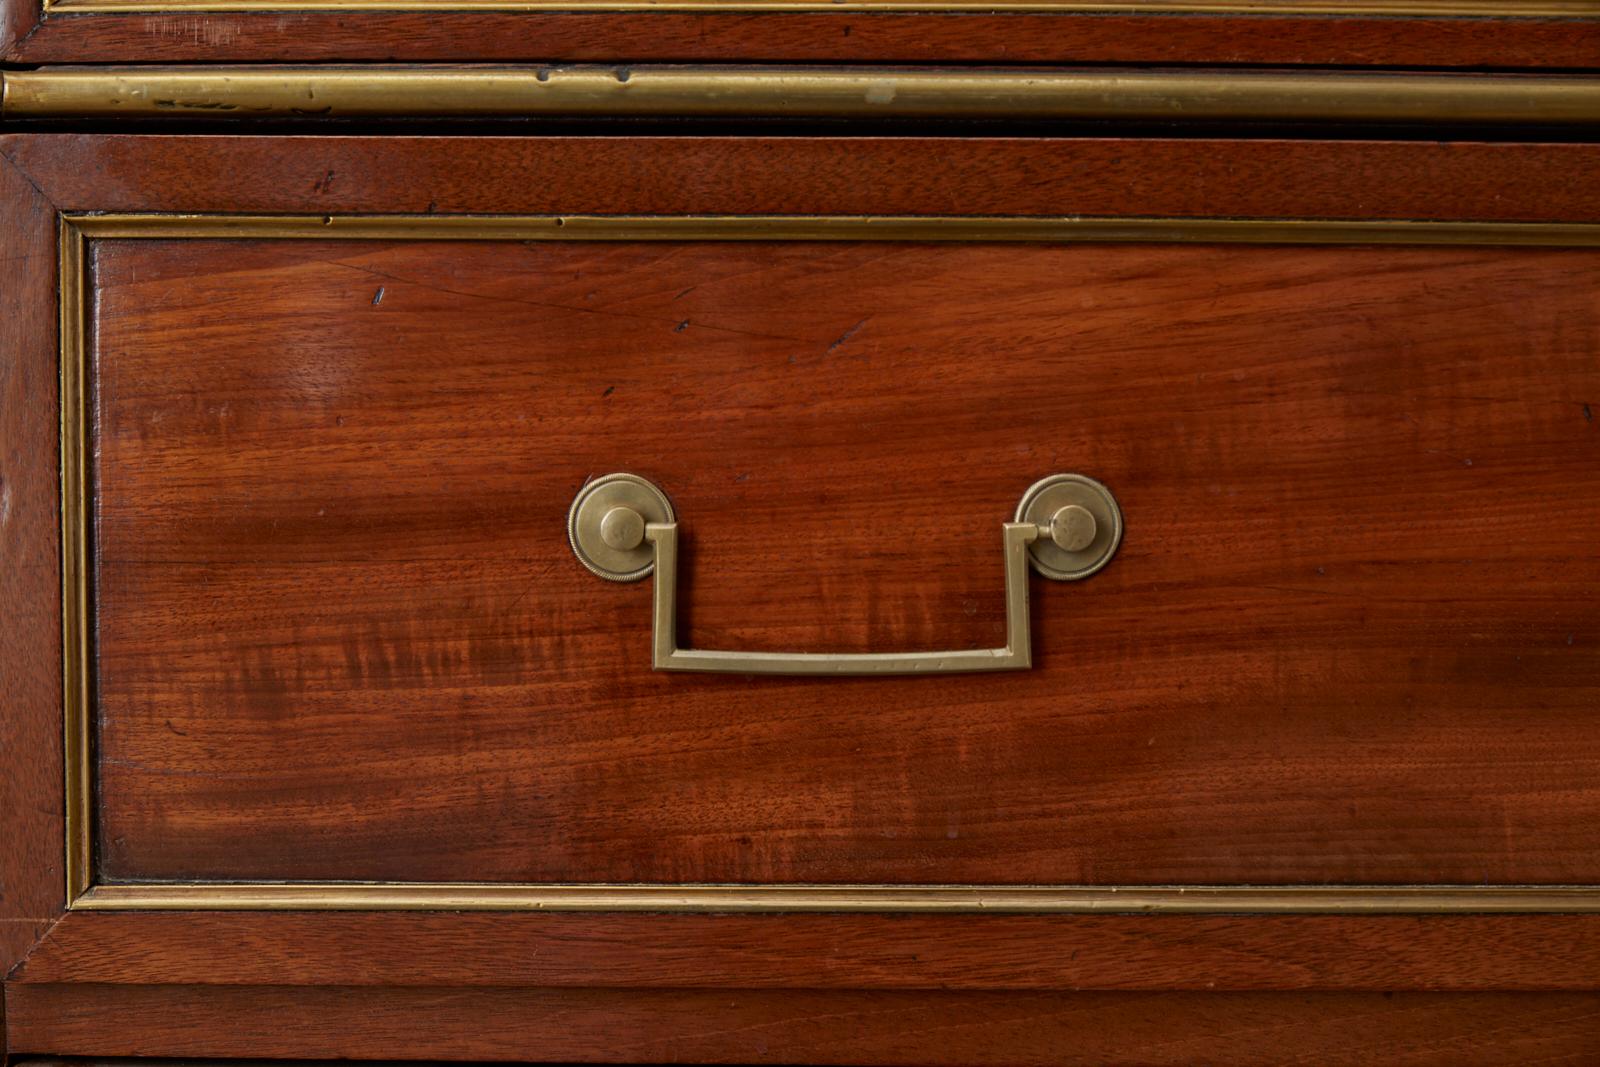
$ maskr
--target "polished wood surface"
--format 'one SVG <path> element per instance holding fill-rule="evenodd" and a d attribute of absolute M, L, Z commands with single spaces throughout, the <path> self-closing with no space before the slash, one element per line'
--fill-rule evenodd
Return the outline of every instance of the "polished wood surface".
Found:
<path fill-rule="evenodd" d="M 19 170 L 0 159 L 0 258 L 6 283 L 0 286 L 0 525 L 0 745 L 0 977 L 11 970 L 49 926 L 64 906 L 61 872 L 63 828 L 60 685 L 60 566 L 58 548 L 56 437 L 55 221 L 53 208 Z M 0 1039 L 6 1028 L 0 1012 Z"/>
<path fill-rule="evenodd" d="M 1025 884 L 1600 883 L 1593 774 L 1600 475 L 1594 419 L 1597 253 L 1569 250 L 742 243 L 111 241 L 93 242 L 98 578 L 98 856 L 104 879 Z M 563 533 L 566 508 L 584 479 L 616 469 L 645 473 L 673 495 L 692 558 L 680 635 L 690 647 L 861 652 L 996 646 L 1004 641 L 997 528 L 1031 480 L 1062 469 L 1098 476 L 1118 494 L 1129 532 L 1113 567 L 1079 586 L 1034 582 L 1035 669 L 1019 674 L 938 679 L 751 679 L 650 673 L 648 586 L 605 586 L 575 563 Z"/>
<path fill-rule="evenodd" d="M 1370 14 L 1282 16 L 1150 13 L 1001 14 L 980 10 L 963 13 L 814 12 L 756 14 L 431 11 L 68 14 L 40 15 L 38 0 L 0 1 L 0 59 L 11 63 L 140 62 L 552 61 L 557 62 L 964 62 L 1366 66 L 1447 69 L 1590 69 L 1600 66 L 1600 18 L 1396 18 Z M 1518 0 L 1505 0 L 1506 11 L 1515 12 Z"/>
<path fill-rule="evenodd" d="M 1581 991 L 1600 985 L 1600 915 L 1339 916 L 732 914 L 500 913 L 126 913 L 73 911 L 53 927 L 15 977 L 25 985 L 75 985 L 84 996 L 113 985 L 185 986 L 350 985 L 397 987 L 727 988 L 1040 991 L 1071 989 L 1142 991 Z"/>
<path fill-rule="evenodd" d="M 104 988 L 85 998 L 57 986 L 16 987 L 12 1001 L 22 1047 L 71 1047 L 91 1056 L 128 1056 L 153 1051 L 187 1057 L 290 1057 L 538 1059 L 559 1062 L 848 1064 L 971 1067 L 1234 1064 L 1463 1065 L 1518 1063 L 1587 1064 L 1600 1046 L 1600 999 L 1594 994 L 1136 994 L 1096 993 L 996 994 L 716 990 L 627 993 L 605 990 L 370 990 L 346 988 L 198 990 L 184 987 Z"/>
<path fill-rule="evenodd" d="M 0 136 L 0 154 L 11 159 L 61 208 L 74 211 L 449 213 L 1051 215 L 1215 216 L 1516 221 L 1600 221 L 1600 182 L 1572 180 L 1600 168 L 1600 148 L 1582 144 L 1211 139 L 979 137 L 961 139 L 866 137 L 574 137 L 124 136 L 47 134 Z"/>
<path fill-rule="evenodd" d="M 6 747 L 7 829 L 22 827 L 21 834 L 0 838 L 0 852 L 9 864 L 1 906 L 29 921 L 12 942 L 22 960 L 6 981 L 7 1052 L 91 1055 L 477 1057 L 656 1060 L 704 1058 L 744 1062 L 1019 1062 L 1088 1059 L 1202 1060 L 1294 1062 L 1503 1062 L 1591 1060 L 1600 1041 L 1592 1028 L 1600 923 L 1594 916 L 943 916 L 828 915 L 800 916 L 336 914 L 130 914 L 70 912 L 31 947 L 27 942 L 59 909 L 60 812 L 58 626 L 52 583 L 56 572 L 54 398 L 52 210 L 367 212 L 698 212 L 822 212 L 975 213 L 1235 214 L 1594 221 L 1600 218 L 1600 191 L 1571 175 L 1593 172 L 1600 154 L 1593 146 L 1124 140 L 1099 142 L 980 138 L 967 141 L 789 138 L 393 138 L 127 137 L 92 135 L 0 135 L 0 153 L 18 169 L 14 177 L 0 164 L 6 195 L 8 256 L 20 255 L 22 284 L 0 288 L 8 315 L 0 316 L 10 350 L 25 357 L 6 361 L 8 388 L 25 387 L 24 402 L 5 405 L 6 450 L 0 461 L 8 487 L 31 486 L 27 496 L 13 496 L 6 558 L 42 560 L 24 590 L 41 615 L 4 630 L 5 680 L 32 679 L 13 691 L 1 722 L 18 747 Z M 1591 425 L 1581 408 L 1593 404 L 1592 389 L 1580 389 L 1593 367 L 1565 364 L 1592 350 L 1593 309 L 1579 306 L 1581 289 L 1552 297 L 1550 263 L 1564 256 L 1583 277 L 1595 252 L 1346 250 L 1397 263 L 1436 256 L 1451 285 L 1427 293 L 1401 269 L 1390 272 L 1399 282 L 1381 287 L 1354 273 L 1344 282 L 1373 297 L 1319 331 L 1272 326 L 1277 358 L 1258 348 L 1259 363 L 1241 362 L 1238 348 L 1220 366 L 1248 372 L 1236 383 L 1223 376 L 1176 392 L 1147 415 L 1127 406 L 1128 425 L 1153 426 L 1163 411 L 1193 436 L 1191 413 L 1220 396 L 1255 400 L 1227 409 L 1229 431 L 1273 420 L 1291 404 L 1306 416 L 1260 454 L 1227 457 L 1261 473 L 1290 460 L 1332 472 L 1335 460 L 1364 441 L 1385 441 L 1399 459 L 1375 476 L 1377 484 L 1495 484 L 1499 494 L 1528 481 L 1580 483 L 1593 469 L 1580 466 Z M 1502 594 L 1541 567 L 1591 566 L 1582 552 L 1524 560 L 1563 528 L 1573 531 L 1587 500 L 1577 488 L 1561 498 L 1538 497 L 1538 517 L 1556 516 L 1554 529 L 1522 513 L 1507 517 L 1505 497 L 1492 494 L 1483 531 L 1450 530 L 1449 544 L 1475 543 L 1450 566 L 1400 562 L 1390 571 L 1432 574 L 1408 617 L 1393 576 L 1380 577 L 1336 556 L 1351 549 L 1336 523 L 1292 535 L 1328 549 L 1333 581 L 1352 581 L 1385 620 L 1421 627 L 1426 609 L 1449 598 L 1459 607 Z M 165 257 L 168 270 L 149 281 L 173 295 L 169 321 L 205 344 L 204 313 L 221 337 L 240 333 L 230 321 L 249 301 L 271 296 L 263 287 L 238 286 L 252 272 L 280 278 L 282 270 L 316 283 L 305 296 L 341 313 L 328 319 L 347 331 L 358 310 L 368 318 L 428 302 L 496 305 L 467 318 L 468 336 L 504 331 L 504 317 L 557 315 L 559 311 L 437 293 L 421 283 L 462 288 L 425 272 L 434 252 L 390 247 L 382 253 L 418 256 L 424 272 L 399 283 L 374 307 L 370 299 L 391 283 L 350 270 L 343 283 L 330 280 L 328 264 L 253 259 L 250 254 L 224 259 L 217 286 L 235 286 L 240 303 L 197 308 L 178 287 L 189 253 L 169 246 L 150 249 L 149 264 Z M 1519 629 L 1509 645 L 1548 646 L 1541 666 L 1555 668 L 1527 692 L 1565 681 L 1576 688 L 1546 708 L 1461 717 L 1478 726 L 1484 767 L 1524 714 L 1534 730 L 1510 742 L 1513 751 L 1538 750 L 1549 741 L 1549 724 L 1575 719 L 1576 691 L 1592 684 L 1593 651 L 1580 628 L 1547 633 L 1537 625 Z M 1423 635 L 1427 669 L 1453 671 L 1464 694 L 1468 675 L 1513 678 L 1534 674 L 1459 626 L 1444 626 Z M 734 558 L 715 567 L 703 544 L 688 592 L 697 637 L 709 626 L 738 627 L 761 621 L 732 600 L 726 580 L 738 576 Z M 1355 647 L 1374 638 L 1356 627 L 1336 633 L 1331 623 L 1352 617 L 1321 586 L 1296 584 L 1305 594 L 1276 594 L 1329 624 L 1315 633 L 1322 647 Z M 927 544 L 953 562 L 937 572 L 939 582 L 971 583 L 974 598 L 998 596 L 997 586 L 962 568 L 986 566 L 988 544 L 972 556 L 942 535 Z M 167 390 L 152 389 L 141 402 L 167 407 L 190 438 L 210 426 L 249 437 L 260 432 L 198 404 L 182 411 Z M 1544 601 L 1552 623 L 1585 611 L 1582 582 L 1562 591 L 1534 582 L 1531 599 L 1512 606 L 1506 619 L 1526 618 Z M 932 638 L 986 625 L 984 618 L 912 616 L 904 599 L 891 636 Z M 252 342 L 267 352 L 260 369 L 282 373 L 295 347 L 315 342 L 328 331 L 304 329 Z M 858 378 L 883 358 L 868 323 L 834 352 L 835 364 L 855 362 Z M 1426 721 L 1431 706 L 1357 720 L 1369 740 L 1394 735 Z M 1231 328 L 1221 311 L 1229 284 L 1249 289 L 1251 275 L 1207 279 L 1223 304 L 1190 317 L 1222 339 Z M 874 576 L 909 567 L 906 547 L 873 543 L 871 559 L 846 563 Z M 1417 525 L 1451 514 L 1446 494 L 1424 493 L 1393 514 Z M 1518 572 L 1484 566 L 1484 540 L 1504 550 L 1521 529 L 1531 529 Z M 1150 381 L 1130 374 L 1172 346 L 1169 335 L 1117 362 L 1131 392 Z M 1588 786 L 1542 797 L 1537 809 L 1543 818 L 1582 811 Z M 1057 587 L 1035 580 L 1035 603 L 1066 597 L 1054 610 L 1071 610 L 1094 586 Z M 1344 477 L 1291 484 L 1255 521 Z M 1341 748 L 1347 774 L 1371 770 L 1380 747 L 1356 745 Z M 423 365 L 418 380 L 439 386 L 429 402 L 460 403 L 463 398 L 436 368 Z M 1276 662 L 1255 665 L 1239 677 L 1239 687 L 1295 684 L 1293 672 L 1262 680 Z M 1275 616 L 1247 616 L 1236 600 L 1206 608 L 1209 618 L 1224 618 L 1229 602 L 1239 609 L 1231 626 L 1272 628 Z M 1338 425 L 1348 428 L 1322 459 L 1309 453 L 1306 436 Z M 1421 763 L 1437 735 L 1420 730 L 1415 755 L 1392 766 L 1433 776 Z M 1244 538 L 1219 522 L 1220 511 L 1183 518 L 1201 532 Z M 626 327 L 671 345 L 679 318 Z M 376 365 L 380 352 L 351 346 L 338 355 L 336 366 Z M 857 320 L 852 319 L 830 336 L 793 342 L 796 353 L 819 354 Z M 616 587 L 582 586 L 587 604 L 644 593 Z M 701 508 L 685 515 L 704 536 L 732 537 Z M 1426 452 L 1440 443 L 1470 445 L 1458 455 L 1475 460 L 1472 469 Z M 1510 323 L 1528 326 L 1549 344 L 1538 353 L 1510 336 Z M 1392 312 L 1400 297 L 1435 314 L 1412 324 Z M 350 747 L 357 771 L 374 766 L 373 737 Z M 975 546 L 994 520 L 987 505 L 968 520 Z M 1312 722 L 1262 715 L 1263 736 Z M 1083 344 L 1073 328 L 1105 307 L 1075 313 L 1058 339 Z M 376 320 L 369 329 L 404 356 L 417 342 L 385 334 Z M 592 413 L 608 399 L 637 403 L 623 380 L 610 399 L 585 395 Z M 1262 566 L 1287 565 L 1248 545 L 1240 558 Z M 519 297 L 531 278 L 501 276 L 499 290 Z M 216 368 L 188 367 L 182 376 L 243 370 L 235 357 Z M 1488 770 L 1489 785 L 1504 785 L 1517 770 L 1501 763 Z M 538 337 L 511 335 L 502 355 L 525 351 Z M 1267 770 L 1246 766 L 1248 774 L 1268 774 L 1280 751 L 1257 747 Z M 1299 359 L 1309 359 L 1319 372 L 1305 379 L 1286 372 Z M 1582 750 L 1560 754 L 1550 773 L 1560 778 Z M 1440 656 L 1453 640 L 1486 658 Z M 418 527 L 424 549 L 451 526 Z M 1522 770 L 1532 791 L 1547 772 L 1530 762 Z M 395 548 L 402 536 L 379 526 L 375 543 Z M 916 584 L 880 588 L 881 597 L 908 597 Z M 791 615 L 782 626 L 821 626 L 819 617 Z M 1130 539 L 1127 555 L 1101 578 L 1126 571 L 1137 543 Z M 1305 289 L 1286 279 L 1262 301 Z M 853 254 L 847 245 L 820 250 L 817 261 Z M 794 550 L 817 553 L 809 534 L 792 538 Z M 1366 394 L 1349 387 L 1375 381 L 1393 390 Z M 1447 566 L 1488 584 L 1448 581 Z M 1195 466 L 1180 451 L 1170 469 L 1193 473 Z M 1484 389 L 1500 373 L 1517 392 Z M 1037 300 L 1063 292 L 1034 279 Z M 1374 664 L 1345 658 L 1341 671 L 1369 670 Z M 1390 360 L 1360 363 L 1360 351 L 1389 353 Z M 1202 751 L 1209 742 L 1197 732 L 1188 738 L 1188 751 Z M 1588 657 L 1589 669 L 1564 665 L 1561 656 Z M 1426 415 L 1405 439 L 1395 425 Z M 1218 542 L 1202 538 L 1190 548 L 1201 557 Z M 286 377 L 260 395 L 286 397 Z M 461 278 L 470 292 L 494 272 Z M 193 591 L 181 611 L 210 603 Z M 1081 716 L 1102 737 L 1112 724 Z M 1151 429 L 1153 441 L 1170 440 L 1176 429 Z M 1547 265 L 1515 276 L 1507 264 Z M 513 521 L 528 504 L 520 499 L 506 506 Z M 1487 823 L 1484 809 L 1468 804 L 1462 811 Z M 1148 290 L 1162 275 L 1127 280 Z M 362 458 L 347 451 L 333 455 L 360 468 Z M 1509 623 L 1486 615 L 1481 633 Z M 858 594 L 842 584 L 829 592 L 836 599 Z M 1240 716 L 1224 709 L 1222 725 L 1237 727 Z M 1072 989 L 1103 991 L 1085 999 L 1061 992 Z M 1152 321 L 1171 321 L 1153 299 Z M 827 374 L 810 374 L 826 398 Z M 643 620 L 630 610 L 617 615 L 637 627 Z M 400 454 L 401 468 L 415 470 L 416 457 Z M 303 426 L 325 436 L 343 427 Z M 644 654 L 619 643 L 617 657 Z M 1327 375 L 1339 367 L 1351 373 L 1340 382 Z M 491 359 L 479 362 L 479 374 L 495 372 Z M 1314 294 L 1302 290 L 1300 307 L 1310 308 Z M 1298 250 L 1289 261 L 1303 263 L 1312 250 Z M 1434 797 L 1419 812 L 1444 810 Z M 316 380 L 302 376 L 299 387 L 314 391 Z M 891 290 L 917 279 L 892 277 Z M 752 340 L 752 353 L 777 342 Z M 1146 658 L 1164 654 L 1158 645 L 1139 654 Z M 641 350 L 624 350 L 620 359 L 639 359 Z M 1054 653 L 1058 670 L 1071 645 Z M 355 249 L 339 245 L 334 263 Z M 784 308 L 785 315 L 804 316 L 806 308 Z M 1463 754 L 1465 741 L 1440 750 Z M 1522 859 L 1548 865 L 1550 854 Z M 489 526 L 508 520 L 484 512 Z M 1578 862 L 1558 850 L 1554 862 Z M 852 612 L 851 625 L 873 624 Z M 164 448 L 159 431 L 147 447 Z M 1316 817 L 1347 820 L 1335 810 Z M 497 373 L 515 368 L 508 356 Z M 1071 430 L 1050 440 L 1069 442 Z M 313 604 L 316 613 L 339 605 Z"/>

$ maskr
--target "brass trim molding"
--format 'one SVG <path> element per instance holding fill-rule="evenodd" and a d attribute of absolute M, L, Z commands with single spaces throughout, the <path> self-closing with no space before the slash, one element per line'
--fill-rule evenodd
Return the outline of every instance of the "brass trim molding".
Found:
<path fill-rule="evenodd" d="M 1091 912 L 1364 914 L 1600 913 L 1600 886 L 1347 885 L 1289 886 L 634 885 L 311 882 L 95 883 L 93 848 L 93 647 L 90 433 L 89 308 L 85 295 L 91 239 L 608 240 L 800 240 L 1142 242 L 1600 247 L 1600 224 L 1575 224 L 1267 219 L 674 216 L 250 216 L 143 214 L 63 214 L 60 227 L 62 532 L 65 783 L 65 880 L 69 908 L 76 910 L 517 910 L 797 912 L 801 911 L 1083 913 Z"/>
<path fill-rule="evenodd" d="M 1179 0 L 1132 2 L 1077 0 L 1003 0 L 987 4 L 964 0 L 647 0 L 43 0 L 44 11 L 75 13 L 181 13 L 253 11 L 477 12 L 658 12 L 711 14 L 732 13 L 1000 13 L 1146 15 L 1323 16 L 1535 19 L 1600 17 L 1600 6 L 1591 0 L 1351 0 Z"/>
<path fill-rule="evenodd" d="M 65 858 L 66 898 L 69 904 L 89 889 L 92 873 L 93 766 L 90 742 L 94 651 L 92 645 L 92 546 L 89 538 L 90 476 L 87 342 L 86 237 L 68 218 L 59 221 L 60 460 L 63 603 L 62 611 L 66 853 Z"/>
<path fill-rule="evenodd" d="M 1131 887 L 815 885 L 574 885 L 315 883 L 210 883 L 97 885 L 70 905 L 76 910 L 338 910 L 764 912 L 1148 913 L 1367 914 L 1504 913 L 1600 913 L 1600 887 L 1320 886 L 1167 886 Z"/>
<path fill-rule="evenodd" d="M 1600 244 L 1600 224 L 1558 223 L 1061 216 L 1043 217 L 816 216 L 382 215 L 106 214 L 65 215 L 66 226 L 77 238 L 465 240 L 498 241 L 556 240 L 835 241 L 995 242 L 1484 245 L 1593 247 Z"/>
<path fill-rule="evenodd" d="M 1600 123 L 1600 78 L 1574 76 L 1146 71 L 1052 71 L 655 67 L 444 67 L 194 68 L 158 67 L 52 68 L 0 73 L 0 119 L 175 119 L 229 121 L 266 119 L 411 117 L 498 118 L 586 116 L 650 117 L 935 118 L 1049 120 L 1188 121 L 1590 125 Z"/>

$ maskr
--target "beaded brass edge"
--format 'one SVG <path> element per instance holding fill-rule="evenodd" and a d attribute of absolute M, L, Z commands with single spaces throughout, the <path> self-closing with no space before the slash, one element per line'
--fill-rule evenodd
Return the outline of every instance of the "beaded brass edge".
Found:
<path fill-rule="evenodd" d="M 730 117 L 894 119 L 965 118 L 1045 121 L 1362 123 L 1600 125 L 1600 78 L 1564 75 L 1501 75 L 1148 70 L 911 70 L 894 68 L 501 66 L 323 67 L 153 67 L 45 68 L 0 73 L 0 119 L 120 119 L 243 122 L 265 119 L 390 118 Z"/>
<path fill-rule="evenodd" d="M 1255 243 L 1600 247 L 1600 224 L 1518 223 L 1275 219 L 676 216 L 239 216 L 164 214 L 64 214 L 60 227 L 63 627 L 67 900 L 73 910 L 348 910 L 753 912 L 1262 913 L 1327 914 L 1600 913 L 1600 886 L 1341 885 L 1337 886 L 590 885 L 572 884 L 288 882 L 95 883 L 93 850 L 91 497 L 87 279 L 89 239 L 158 238 L 540 240 L 817 240 Z"/>

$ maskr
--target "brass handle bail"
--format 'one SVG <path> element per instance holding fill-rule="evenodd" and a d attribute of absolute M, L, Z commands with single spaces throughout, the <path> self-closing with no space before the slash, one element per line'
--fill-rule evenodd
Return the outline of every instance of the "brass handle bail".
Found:
<path fill-rule="evenodd" d="M 1032 666 L 1027 574 L 1029 567 L 1054 580 L 1078 580 L 1103 568 L 1121 543 L 1122 517 L 1115 499 L 1101 483 L 1074 473 L 1051 476 L 1030 487 L 1018 507 L 1015 520 L 1002 525 L 1006 597 L 1006 644 L 999 648 L 906 653 L 745 652 L 681 648 L 676 641 L 678 525 L 669 500 L 657 486 L 635 475 L 618 473 L 591 481 L 580 491 L 568 513 L 568 535 L 576 556 L 590 571 L 614 581 L 633 581 L 655 572 L 653 604 L 653 666 L 660 670 L 801 675 L 853 675 L 969 672 L 1025 669 Z"/>

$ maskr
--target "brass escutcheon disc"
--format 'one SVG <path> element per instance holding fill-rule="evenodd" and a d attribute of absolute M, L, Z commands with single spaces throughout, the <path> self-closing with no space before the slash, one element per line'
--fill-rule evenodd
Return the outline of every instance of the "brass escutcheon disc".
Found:
<path fill-rule="evenodd" d="M 1054 580 L 1078 580 L 1096 573 L 1110 561 L 1122 540 L 1123 524 L 1121 511 L 1110 491 L 1096 480 L 1078 474 L 1057 474 L 1042 479 L 1027 490 L 1018 506 L 1014 521 L 1033 523 L 1041 527 L 1041 535 L 1029 546 L 1030 562 L 1038 573 Z M 1062 509 L 1074 506 L 1087 510 L 1093 518 L 1093 535 L 1084 548 L 1073 551 L 1061 547 L 1050 535 L 1052 519 Z"/>
<path fill-rule="evenodd" d="M 579 491 L 570 508 L 567 525 L 569 541 L 580 562 L 593 573 L 610 580 L 624 582 L 640 580 L 650 574 L 654 566 L 654 547 L 646 540 L 626 548 L 612 547 L 603 535 L 602 524 L 609 512 L 620 508 L 632 510 L 646 523 L 672 523 L 676 521 L 670 502 L 662 490 L 641 477 L 625 473 L 614 473 L 592 480 Z M 611 525 L 615 529 L 618 517 L 614 516 Z"/>

